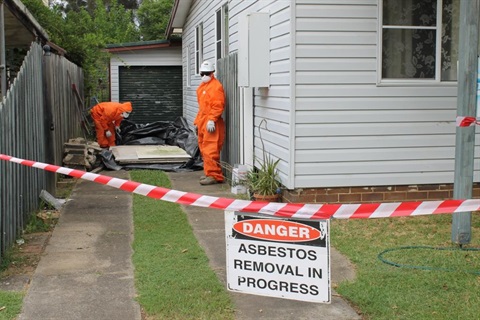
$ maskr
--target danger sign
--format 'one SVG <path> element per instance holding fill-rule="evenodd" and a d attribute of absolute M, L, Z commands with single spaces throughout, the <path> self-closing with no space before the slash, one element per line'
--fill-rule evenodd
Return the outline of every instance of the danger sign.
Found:
<path fill-rule="evenodd" d="M 330 303 L 331 295 L 330 282 L 329 221 L 307 221 L 291 219 L 275 219 L 249 215 L 237 212 L 225 211 L 227 254 L 227 281 L 229 290 L 259 295 L 314 302 Z"/>

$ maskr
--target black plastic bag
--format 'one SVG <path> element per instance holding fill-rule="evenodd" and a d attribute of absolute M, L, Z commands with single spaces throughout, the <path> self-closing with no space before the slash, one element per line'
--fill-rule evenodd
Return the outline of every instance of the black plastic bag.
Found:
<path fill-rule="evenodd" d="M 113 170 L 120 170 L 117 168 L 132 169 L 157 169 L 165 171 L 194 171 L 203 169 L 203 162 L 199 150 L 197 137 L 195 133 L 189 126 L 185 118 L 180 117 L 173 121 L 159 121 L 146 124 L 136 124 L 129 120 L 125 119 L 121 122 L 120 132 L 116 134 L 116 141 L 117 145 L 168 145 L 177 146 L 187 152 L 192 158 L 183 164 L 128 164 L 120 166 L 115 162 L 111 153 L 101 153 L 102 159 L 106 167 Z"/>

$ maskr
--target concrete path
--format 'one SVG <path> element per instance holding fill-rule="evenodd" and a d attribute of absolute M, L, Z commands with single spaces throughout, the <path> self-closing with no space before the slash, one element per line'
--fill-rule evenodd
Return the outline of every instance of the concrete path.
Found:
<path fill-rule="evenodd" d="M 115 188 L 81 180 L 77 184 L 69 200 L 62 209 L 62 213 L 38 266 L 33 276 L 25 298 L 19 320 L 141 320 L 140 308 L 135 299 L 131 243 L 133 238 L 132 211 L 132 195 Z M 321 304 L 267 297 L 234 292 L 230 292 L 235 305 L 236 316 L 238 320 L 274 319 L 291 320 L 313 319 L 336 320 L 357 320 L 362 318 L 338 295 L 333 294 L 331 304 Z M 184 208 L 198 240 L 208 256 L 211 266 L 226 287 L 226 253 L 224 212 L 220 210 L 186 206 Z M 168 173 L 174 189 L 184 191 L 222 197 L 233 197 L 227 184 L 220 184 L 209 186 L 199 186 L 198 180 L 202 172 Z M 337 283 L 345 279 L 354 279 L 353 268 L 346 258 L 331 248 L 332 283 Z M 104 171 L 100 173 L 128 180 L 128 173 L 124 171 Z"/>
<path fill-rule="evenodd" d="M 233 299 L 238 320 L 253 320 L 257 319 L 288 320 L 320 319 L 327 320 L 353 320 L 362 318 L 344 300 L 334 293 L 331 304 L 324 304 L 282 299 L 234 292 L 230 292 Z M 226 284 L 226 249 L 224 211 L 190 206 L 183 206 L 195 234 L 200 244 L 204 249 L 210 261 L 211 266 L 221 281 Z M 187 192 L 191 192 L 219 197 L 233 197 L 227 184 L 219 184 L 207 186 L 201 186 L 198 181 L 203 172 L 168 173 L 174 189 Z M 353 267 L 348 260 L 331 247 L 331 274 L 333 283 L 338 283 L 344 280 L 353 279 L 355 275 Z"/>
<path fill-rule="evenodd" d="M 131 244 L 133 237 L 132 208 L 132 195 L 118 189 L 83 180 L 78 182 L 70 199 L 63 207 L 62 213 L 33 277 L 25 298 L 19 320 L 75 320 L 95 319 L 136 320 L 141 319 L 140 307 L 135 300 L 133 269 L 131 258 L 132 253 Z M 101 174 L 128 179 L 128 173 L 124 171 L 105 171 Z"/>

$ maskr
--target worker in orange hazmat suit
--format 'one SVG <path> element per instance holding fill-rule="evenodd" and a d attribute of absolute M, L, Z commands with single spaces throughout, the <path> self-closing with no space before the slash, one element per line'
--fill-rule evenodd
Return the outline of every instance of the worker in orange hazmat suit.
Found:
<path fill-rule="evenodd" d="M 115 132 L 119 132 L 121 122 L 124 118 L 128 118 L 132 110 L 131 102 L 120 103 L 118 102 L 101 102 L 93 107 L 90 111 L 95 126 L 97 141 L 102 148 L 107 148 L 111 146 L 115 146 Z"/>
<path fill-rule="evenodd" d="M 220 164 L 220 154 L 225 138 L 225 124 L 222 115 L 225 105 L 225 97 L 222 84 L 214 77 L 214 65 L 208 61 L 204 61 L 200 67 L 200 74 L 203 80 L 197 89 L 197 97 L 199 108 L 193 124 L 197 127 L 199 149 L 203 159 L 204 175 L 200 181 L 200 185 L 209 185 L 224 182 L 224 178 Z"/>

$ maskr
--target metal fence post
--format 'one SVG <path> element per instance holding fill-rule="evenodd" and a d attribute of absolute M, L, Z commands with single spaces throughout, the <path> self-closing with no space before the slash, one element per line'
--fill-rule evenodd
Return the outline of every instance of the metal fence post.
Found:
<path fill-rule="evenodd" d="M 457 107 L 457 116 L 466 116 L 475 117 L 476 113 L 477 69 L 478 58 L 479 16 L 480 0 L 460 0 L 459 57 Z M 453 195 L 455 199 L 467 199 L 472 198 L 474 162 L 475 126 L 468 127 L 456 127 L 456 134 L 455 165 L 454 188 L 454 193 Z M 452 242 L 462 245 L 470 243 L 471 239 L 471 212 L 453 213 L 452 224 L 452 231 L 451 238 Z"/>
<path fill-rule="evenodd" d="M 45 163 L 54 164 L 55 157 L 54 146 L 54 126 L 50 95 L 50 79 L 49 74 L 50 70 L 48 61 L 51 56 L 50 47 L 46 44 L 43 48 L 44 54 L 42 58 L 43 103 L 44 117 L 44 133 L 45 159 Z M 49 171 L 46 175 L 46 188 L 49 193 L 54 194 L 56 193 L 56 174 Z"/>

